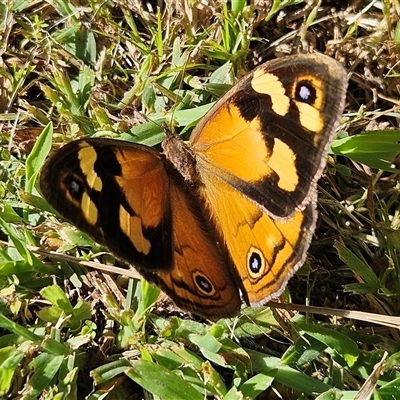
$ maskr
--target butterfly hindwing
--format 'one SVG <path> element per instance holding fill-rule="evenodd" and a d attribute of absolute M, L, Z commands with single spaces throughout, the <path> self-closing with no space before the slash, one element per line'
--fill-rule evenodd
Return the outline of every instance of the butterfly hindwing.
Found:
<path fill-rule="evenodd" d="M 160 286 L 174 301 L 178 306 L 209 318 L 234 315 L 239 309 L 241 302 L 239 294 L 239 286 L 234 277 L 234 267 L 227 255 L 216 241 L 216 233 L 209 216 L 203 206 L 203 201 L 196 191 L 191 191 L 189 187 L 184 190 L 185 185 L 181 182 L 172 180 L 171 185 L 170 197 L 171 201 L 171 213 L 173 217 L 173 223 L 172 240 L 174 257 L 172 267 L 168 270 L 158 272 L 149 277 L 146 270 L 140 269 L 144 276 Z"/>
<path fill-rule="evenodd" d="M 207 181 L 207 192 L 223 192 L 229 201 L 224 200 L 221 196 L 208 195 L 210 209 L 214 215 L 217 223 L 221 228 L 221 233 L 233 263 L 236 267 L 238 280 L 244 288 L 243 294 L 248 304 L 259 305 L 279 295 L 285 287 L 288 280 L 303 263 L 315 226 L 315 202 L 309 203 L 304 210 L 296 210 L 291 217 L 279 220 L 273 219 L 255 203 L 250 200 L 225 182 L 220 180 L 214 175 L 210 174 Z"/>

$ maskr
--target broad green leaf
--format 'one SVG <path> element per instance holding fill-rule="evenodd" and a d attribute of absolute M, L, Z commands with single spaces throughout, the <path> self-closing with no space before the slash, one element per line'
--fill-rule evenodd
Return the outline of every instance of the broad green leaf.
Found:
<path fill-rule="evenodd" d="M 204 349 L 210 352 L 216 353 L 221 349 L 222 345 L 214 336 L 209 333 L 205 334 L 207 335 L 200 335 L 194 334 L 190 335 L 190 339 L 192 343 L 197 345 L 198 346 L 202 349 Z"/>
<path fill-rule="evenodd" d="M 152 394 L 158 396 L 164 400 L 190 399 L 191 400 L 204 400 L 204 396 L 182 377 L 159 365 L 148 361 L 136 360 L 131 362 L 131 367 L 125 371 L 126 375 Z"/>
<path fill-rule="evenodd" d="M 273 377 L 275 381 L 281 384 L 301 393 L 304 393 L 310 396 L 316 393 L 322 393 L 330 389 L 332 386 L 311 377 L 306 374 L 299 371 L 284 364 L 282 364 L 279 358 L 270 356 L 262 353 L 251 350 L 247 350 L 251 358 L 252 368 L 254 372 L 261 373 Z"/>
<path fill-rule="evenodd" d="M 299 331 L 311 336 L 323 343 L 333 352 L 344 359 L 350 367 L 356 362 L 360 352 L 356 343 L 346 335 L 335 330 L 331 329 L 315 324 L 307 323 L 304 316 L 300 315 L 296 315 L 291 321 Z"/>
<path fill-rule="evenodd" d="M 28 387 L 26 389 L 30 391 L 30 398 L 37 398 L 41 394 L 44 389 L 48 387 L 50 383 L 58 372 L 61 365 L 63 361 L 64 357 L 63 355 L 56 356 L 52 354 L 46 353 L 40 353 L 29 365 L 34 368 L 34 373 L 29 380 L 27 384 Z"/>
<path fill-rule="evenodd" d="M 52 143 L 53 127 L 50 122 L 43 130 L 39 136 L 34 146 L 27 159 L 26 164 L 26 184 L 25 188 L 26 192 L 32 194 L 33 189 L 38 175 L 40 170 L 51 148 Z"/>
<path fill-rule="evenodd" d="M 248 398 L 255 399 L 258 395 L 262 393 L 268 388 L 269 388 L 274 380 L 274 375 L 269 375 L 261 373 L 255 375 L 241 385 L 240 389 L 244 396 L 247 396 Z"/>
<path fill-rule="evenodd" d="M 10 389 L 14 373 L 20 362 L 21 362 L 25 355 L 24 353 L 16 349 L 12 345 L 4 348 L 0 348 L 0 396 L 5 396 Z"/>
<path fill-rule="evenodd" d="M 93 378 L 95 385 L 99 386 L 103 384 L 108 381 L 113 379 L 119 375 L 124 373 L 128 369 L 129 369 L 131 365 L 127 359 L 121 358 L 115 361 L 110 361 L 106 364 L 102 365 L 95 369 L 90 372 L 90 376 Z"/>
<path fill-rule="evenodd" d="M 45 288 L 41 290 L 41 295 L 53 305 L 58 307 L 62 310 L 67 314 L 72 314 L 73 308 L 66 295 L 62 289 L 57 285 L 53 285 Z"/>
<path fill-rule="evenodd" d="M 331 149 L 334 154 L 347 156 L 353 160 L 362 163 L 371 167 L 391 172 L 395 172 L 397 167 L 394 165 L 396 158 L 400 153 L 400 131 L 396 130 L 378 130 L 359 134 L 335 140 L 331 145 Z"/>

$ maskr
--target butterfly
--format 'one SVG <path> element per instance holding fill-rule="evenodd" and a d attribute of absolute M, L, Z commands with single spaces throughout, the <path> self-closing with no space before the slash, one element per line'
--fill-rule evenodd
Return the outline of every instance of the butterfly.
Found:
<path fill-rule="evenodd" d="M 64 146 L 51 156 L 42 169 L 40 179 L 41 192 L 50 205 L 64 218 L 105 246 L 117 257 L 131 264 L 149 281 L 159 286 L 182 308 L 209 318 L 233 316 L 238 312 L 243 300 L 251 305 L 260 305 L 281 294 L 290 278 L 303 265 L 316 224 L 317 182 L 325 168 L 327 151 L 343 112 L 347 86 L 347 73 L 337 61 L 320 54 L 285 56 L 263 64 L 242 78 L 219 100 L 194 129 L 187 145 L 179 135 L 168 134 L 162 144 L 163 154 L 147 146 L 117 140 L 94 138 L 76 140 Z"/>

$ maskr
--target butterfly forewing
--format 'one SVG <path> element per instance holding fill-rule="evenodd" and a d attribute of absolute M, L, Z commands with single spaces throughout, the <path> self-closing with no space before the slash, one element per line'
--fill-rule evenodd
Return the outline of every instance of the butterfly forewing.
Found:
<path fill-rule="evenodd" d="M 206 171 L 216 175 L 262 206 L 272 217 L 283 218 L 289 217 L 296 209 L 303 208 L 308 204 L 325 164 L 327 148 L 332 140 L 343 109 L 347 83 L 346 72 L 336 61 L 321 55 L 299 55 L 274 60 L 259 67 L 240 81 L 219 101 L 206 118 L 197 126 L 190 139 L 191 146 L 195 153 L 199 172 Z"/>
<path fill-rule="evenodd" d="M 41 191 L 50 204 L 66 219 L 107 247 L 120 258 L 149 269 L 169 269 L 172 262 L 172 251 L 171 236 L 164 233 L 172 231 L 172 220 L 168 196 L 169 190 L 169 181 L 161 155 L 151 148 L 107 139 L 86 139 L 72 142 L 63 147 L 47 162 L 42 171 L 40 179 Z"/>

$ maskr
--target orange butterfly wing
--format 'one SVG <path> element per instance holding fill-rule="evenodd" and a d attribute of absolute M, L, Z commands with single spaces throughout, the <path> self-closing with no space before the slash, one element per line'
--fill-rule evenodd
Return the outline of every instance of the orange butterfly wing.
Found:
<path fill-rule="evenodd" d="M 289 279 L 303 263 L 314 230 L 316 218 L 316 185 L 325 165 L 326 150 L 332 139 L 343 110 L 347 84 L 346 72 L 336 61 L 321 55 L 304 56 L 300 55 L 275 60 L 258 68 L 245 77 L 218 102 L 207 117 L 197 126 L 190 139 L 202 185 L 203 196 L 238 274 L 238 281 L 244 285 L 244 295 L 250 304 L 260 304 L 280 294 Z"/>
<path fill-rule="evenodd" d="M 210 219 L 204 215 L 199 198 L 195 191 L 190 192 L 181 178 L 176 173 L 168 174 L 163 157 L 153 149 L 144 146 L 106 139 L 87 139 L 72 142 L 60 149 L 55 157 L 50 158 L 41 175 L 41 189 L 44 196 L 67 219 L 98 242 L 108 247 L 111 252 L 135 266 L 145 278 L 161 287 L 179 306 L 206 316 L 231 315 L 238 311 L 241 303 L 238 290 L 229 268 L 229 261 L 218 248 L 212 226 L 206 222 Z"/>

